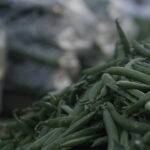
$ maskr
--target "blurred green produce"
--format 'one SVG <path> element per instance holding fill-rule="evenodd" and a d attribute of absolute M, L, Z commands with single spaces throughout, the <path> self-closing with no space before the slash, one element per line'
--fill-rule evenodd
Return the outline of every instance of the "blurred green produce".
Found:
<path fill-rule="evenodd" d="M 118 36 L 114 56 L 103 64 L 96 65 L 83 71 L 81 78 L 74 84 L 60 92 L 50 92 L 39 101 L 30 106 L 23 109 L 15 109 L 13 112 L 14 119 L 1 123 L 0 142 L 0 148 L 4 150 L 79 150 L 83 149 L 90 150 L 150 150 L 150 104 L 150 47 L 148 47 L 148 43 L 140 43 L 135 40 L 131 41 L 127 38 L 117 20 L 116 19 L 116 24 L 118 32 Z"/>
<path fill-rule="evenodd" d="M 3 66 L 6 68 L 3 91 L 3 107 L 8 112 L 17 106 L 21 107 L 29 104 L 36 100 L 48 91 L 62 90 L 78 79 L 82 69 L 92 66 L 99 63 L 102 63 L 113 55 L 115 49 L 116 35 L 114 21 L 118 17 L 122 26 L 129 39 L 135 38 L 144 41 L 148 41 L 149 25 L 148 11 L 149 3 L 147 0 L 140 0 L 126 1 L 120 0 L 116 1 L 110 0 L 62 0 L 14 0 L 0 0 L 0 21 L 5 28 L 6 34 L 7 56 L 6 65 Z"/>

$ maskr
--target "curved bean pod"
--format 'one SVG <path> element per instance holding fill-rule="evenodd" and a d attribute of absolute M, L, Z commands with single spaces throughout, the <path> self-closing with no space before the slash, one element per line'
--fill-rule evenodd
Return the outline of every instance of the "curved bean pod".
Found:
<path fill-rule="evenodd" d="M 130 106 L 129 107 L 126 111 L 126 115 L 128 116 L 138 111 L 139 111 L 140 108 L 144 107 L 144 106 L 150 99 L 150 92 L 147 92 L 146 94 L 139 99 L 139 101 L 138 101 L 134 104 Z"/>
<path fill-rule="evenodd" d="M 108 150 L 115 150 L 115 143 L 113 142 L 118 141 L 119 141 L 118 131 L 116 126 L 108 110 L 104 110 L 103 113 L 103 119 L 107 134 L 108 138 Z"/>
<path fill-rule="evenodd" d="M 116 84 L 122 88 L 127 89 L 132 89 L 145 90 L 150 90 L 150 85 L 140 83 L 136 82 L 128 81 L 118 81 Z"/>
<path fill-rule="evenodd" d="M 117 124 L 124 129 L 128 131 L 130 131 L 134 133 L 138 133 L 143 134 L 150 130 L 150 125 L 146 123 L 143 123 L 132 120 L 125 117 L 121 115 L 117 112 L 112 104 L 108 102 L 107 105 L 108 109 L 110 112 L 112 116 L 112 117 Z"/>
<path fill-rule="evenodd" d="M 116 75 L 119 75 L 127 77 L 136 81 L 138 81 L 142 82 L 146 84 L 149 84 L 150 86 L 150 76 L 144 73 L 134 70 L 122 67 L 112 67 L 110 68 L 105 70 L 104 72 Z"/>

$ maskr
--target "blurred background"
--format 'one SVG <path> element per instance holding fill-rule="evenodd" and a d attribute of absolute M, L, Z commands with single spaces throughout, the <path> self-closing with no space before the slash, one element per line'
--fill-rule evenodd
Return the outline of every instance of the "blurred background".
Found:
<path fill-rule="evenodd" d="M 116 30 L 114 20 L 118 18 L 121 25 L 129 39 L 145 40 L 149 42 L 150 22 L 150 0 L 0 0 L 0 107 L 1 115 L 8 116 L 14 108 L 20 108 L 28 105 L 41 98 L 46 93 L 50 91 L 60 91 L 74 82 L 78 79 L 83 69 L 96 65 L 105 61 L 112 56 L 115 48 L 116 34 Z"/>

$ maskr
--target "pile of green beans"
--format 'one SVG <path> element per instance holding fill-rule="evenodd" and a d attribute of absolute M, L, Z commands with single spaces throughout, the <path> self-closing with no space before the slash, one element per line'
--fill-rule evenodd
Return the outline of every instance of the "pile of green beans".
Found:
<path fill-rule="evenodd" d="M 14 110 L 13 113 L 14 119 L 10 120 L 5 123 L 1 123 L 0 127 L 0 150 L 81 150 L 79 149 L 95 150 L 150 150 L 150 49 L 147 45 L 148 43 L 129 42 L 117 20 L 116 24 L 118 32 L 118 37 L 114 56 L 105 64 L 90 68 L 84 71 L 79 81 L 71 86 L 60 92 L 49 93 L 43 98 L 30 107 L 20 110 Z"/>

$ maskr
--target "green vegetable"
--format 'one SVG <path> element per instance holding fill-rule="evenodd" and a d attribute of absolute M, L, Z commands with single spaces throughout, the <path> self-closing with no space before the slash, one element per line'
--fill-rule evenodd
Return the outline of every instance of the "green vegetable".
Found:
<path fill-rule="evenodd" d="M 139 111 L 139 108 L 140 110 L 143 106 L 144 108 L 144 106 L 150 99 L 150 92 L 147 92 L 146 94 L 139 99 L 139 101 L 138 101 L 134 104 L 130 106 L 129 107 L 126 111 L 126 113 L 128 116 L 138 111 Z"/>
<path fill-rule="evenodd" d="M 129 136 L 128 132 L 124 130 L 124 132 L 123 130 L 121 134 L 120 141 L 121 145 L 123 145 L 125 149 L 125 150 L 129 150 L 129 146 L 130 148 L 129 143 Z"/>
<path fill-rule="evenodd" d="M 109 150 L 150 150 L 150 116 L 149 118 L 150 109 L 150 51 L 148 43 L 143 42 L 142 45 L 136 42 L 131 43 L 133 47 L 129 46 L 131 44 L 120 26 L 118 21 L 116 19 L 116 24 L 119 37 L 117 42 L 114 56 L 112 58 L 102 65 L 98 65 L 85 70 L 83 76 L 74 84 L 60 92 L 49 93 L 43 98 L 29 107 L 19 110 L 13 112 L 14 119 L 1 123 L 0 142 L 0 150 L 68 150 L 81 149 L 94 150 L 98 149 Z M 44 61 L 38 58 L 34 58 L 35 61 Z M 30 57 L 27 53 L 25 56 Z"/>
<path fill-rule="evenodd" d="M 132 89 L 145 90 L 147 91 L 150 90 L 150 86 L 146 84 L 144 84 L 137 82 L 126 81 L 122 80 L 123 81 L 118 81 L 116 84 L 122 88 L 127 89 Z"/>
<path fill-rule="evenodd" d="M 92 142 L 95 138 L 95 136 L 94 135 L 90 135 L 90 136 L 81 137 L 76 139 L 70 140 L 66 142 L 61 145 L 63 147 L 73 147 L 78 145 L 85 144 L 90 141 L 92 144 Z"/>
<path fill-rule="evenodd" d="M 148 131 L 149 129 L 150 131 L 150 125 L 147 123 L 143 123 L 139 122 L 126 118 L 122 115 L 121 115 L 116 111 L 114 107 L 111 103 L 107 103 L 108 108 L 112 116 L 112 117 L 119 126 L 128 131 L 130 131 L 134 133 L 140 133 L 142 134 Z"/>
<path fill-rule="evenodd" d="M 147 49 L 141 46 L 138 42 L 134 41 L 132 43 L 135 51 L 141 55 L 146 57 L 150 57 L 150 53 L 149 49 Z"/>
<path fill-rule="evenodd" d="M 97 138 L 96 141 L 95 139 L 92 145 L 92 147 L 96 147 L 102 145 L 102 144 L 106 144 L 107 142 L 107 137 L 99 137 L 101 138 Z"/>
<path fill-rule="evenodd" d="M 130 45 L 127 38 L 126 37 L 126 36 L 121 27 L 119 24 L 118 20 L 116 20 L 116 25 L 120 39 L 121 43 L 123 44 L 124 50 L 126 53 L 126 54 L 130 53 Z"/>
<path fill-rule="evenodd" d="M 115 75 L 119 75 L 124 76 L 130 79 L 132 79 L 136 81 L 142 82 L 146 84 L 150 85 L 150 76 L 146 74 L 139 71 L 134 70 L 125 68 L 123 67 L 112 67 L 110 68 L 105 70 L 106 73 L 109 73 Z"/>
<path fill-rule="evenodd" d="M 109 110 L 104 110 L 103 113 L 103 118 L 107 133 L 108 139 L 108 150 L 115 150 L 114 144 L 115 146 L 115 141 L 119 141 L 119 138 L 117 128 L 109 112 L 107 111 Z"/>

